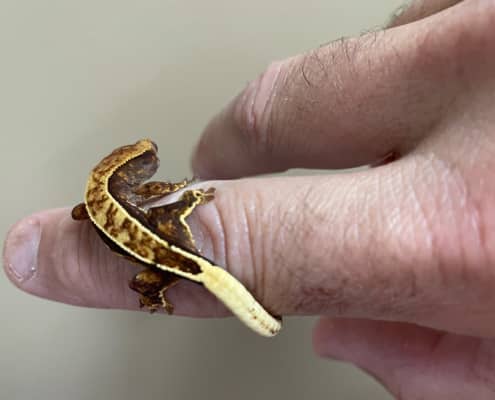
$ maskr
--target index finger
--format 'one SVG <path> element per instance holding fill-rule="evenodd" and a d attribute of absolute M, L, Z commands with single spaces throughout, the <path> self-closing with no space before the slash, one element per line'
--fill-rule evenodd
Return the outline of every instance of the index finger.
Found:
<path fill-rule="evenodd" d="M 456 37 L 466 37 L 458 28 L 463 25 L 470 9 L 460 4 L 426 19 L 383 31 L 368 33 L 360 37 L 339 40 L 304 54 L 271 65 L 256 79 L 252 82 L 208 124 L 196 148 L 192 162 L 196 174 L 207 179 L 236 177 L 281 171 L 291 168 L 347 168 L 374 163 L 388 153 L 404 154 L 411 150 L 429 131 L 441 115 L 451 96 L 450 85 L 457 83 L 455 63 L 446 63 L 458 41 Z"/>

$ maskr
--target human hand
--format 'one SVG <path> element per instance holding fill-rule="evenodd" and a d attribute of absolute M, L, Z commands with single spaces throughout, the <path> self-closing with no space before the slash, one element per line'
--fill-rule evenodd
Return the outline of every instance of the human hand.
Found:
<path fill-rule="evenodd" d="M 495 246 L 495 116 L 495 51 L 495 4 L 486 1 L 418 0 L 392 21 L 391 29 L 337 42 L 300 56 L 273 64 L 207 127 L 193 159 L 195 170 L 205 178 L 233 178 L 294 168 L 346 168 L 397 160 L 378 168 L 336 176 L 298 178 L 273 181 L 246 182 L 239 191 L 252 237 L 246 241 L 254 258 L 251 268 L 264 278 L 260 286 L 266 303 L 285 313 L 325 314 L 314 330 L 314 348 L 319 355 L 351 361 L 372 374 L 400 399 L 495 398 L 495 294 L 494 288 Z M 237 221 L 229 214 L 223 221 Z"/>
<path fill-rule="evenodd" d="M 378 163 L 390 153 L 399 159 L 382 166 L 338 175 L 247 179 L 217 183 L 216 200 L 197 209 L 192 226 L 203 252 L 245 283 L 261 303 L 278 314 L 325 315 L 315 329 L 314 346 L 319 355 L 351 361 L 375 376 L 396 396 L 405 399 L 428 398 L 492 398 L 495 390 L 495 330 L 494 251 L 495 179 L 494 95 L 495 37 L 491 32 L 495 16 L 495 6 L 483 0 L 416 2 L 395 20 L 391 29 L 337 42 L 271 66 L 207 126 L 193 158 L 194 171 L 203 178 L 234 178 L 295 168 L 344 168 Z M 41 212 L 20 222 L 9 233 L 4 252 L 7 274 L 18 287 L 34 294 L 73 304 L 98 307 L 138 308 L 137 296 L 126 287 L 136 268 L 107 250 L 89 225 L 71 221 L 68 209 Z M 204 291 L 186 282 L 171 289 L 169 299 L 176 305 L 176 313 L 199 316 L 226 315 L 225 309 Z"/>

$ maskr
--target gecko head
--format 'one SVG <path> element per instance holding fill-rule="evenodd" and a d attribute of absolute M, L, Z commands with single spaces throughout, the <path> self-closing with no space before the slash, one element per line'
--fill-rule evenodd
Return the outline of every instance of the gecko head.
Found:
<path fill-rule="evenodd" d="M 141 148 L 143 148 L 147 150 L 151 150 L 156 153 L 157 151 L 158 153 L 158 147 L 154 141 L 148 138 L 144 138 L 146 139 L 142 139 L 136 142 L 134 146 Z"/>

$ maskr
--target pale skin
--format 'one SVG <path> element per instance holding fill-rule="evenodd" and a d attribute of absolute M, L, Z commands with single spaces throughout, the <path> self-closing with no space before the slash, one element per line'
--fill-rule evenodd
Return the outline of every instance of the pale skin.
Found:
<path fill-rule="evenodd" d="M 333 43 L 272 65 L 207 125 L 193 156 L 193 170 L 204 179 L 233 179 L 222 183 L 207 182 L 217 188 L 215 200 L 196 209 L 192 226 L 198 248 L 245 283 L 264 306 L 280 315 L 322 315 L 314 331 L 314 348 L 318 355 L 349 361 L 375 376 L 395 396 L 402 399 L 493 399 L 495 395 L 495 3 L 484 0 L 431 0 L 413 3 L 383 31 Z M 72 221 L 68 208 L 40 212 L 17 223 L 5 241 L 4 260 L 7 275 L 19 288 L 37 295 L 77 305 L 138 309 L 137 295 L 126 287 L 136 268 L 106 249 L 89 225 Z M 222 305 L 200 288 L 182 282 L 167 292 L 177 315 L 214 316 L 227 314 Z M 380 166 L 339 175 L 250 179 L 237 178 L 295 168 L 348 168 L 369 164 Z M 387 164 L 379 161 L 393 152 Z"/>

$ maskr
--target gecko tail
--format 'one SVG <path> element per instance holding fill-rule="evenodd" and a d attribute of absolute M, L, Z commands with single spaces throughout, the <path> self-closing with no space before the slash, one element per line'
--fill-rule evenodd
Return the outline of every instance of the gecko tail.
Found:
<path fill-rule="evenodd" d="M 268 313 L 249 292 L 244 285 L 222 268 L 212 265 L 202 267 L 201 282 L 206 288 L 225 304 L 228 309 L 246 325 L 254 331 L 259 334 L 266 337 L 271 337 L 276 335 L 280 331 L 282 324 L 281 318 L 275 317 Z"/>

